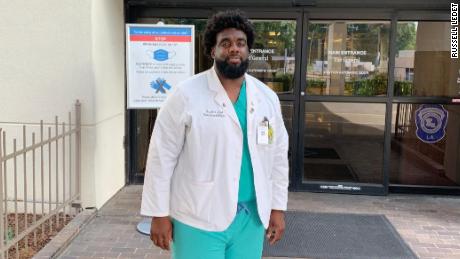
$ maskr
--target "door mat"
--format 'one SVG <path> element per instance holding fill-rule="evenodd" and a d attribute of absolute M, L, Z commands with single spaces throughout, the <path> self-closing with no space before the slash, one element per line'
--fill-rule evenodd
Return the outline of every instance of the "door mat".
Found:
<path fill-rule="evenodd" d="M 351 167 L 346 164 L 335 164 L 317 163 L 313 163 L 306 162 L 304 165 L 304 180 L 332 181 L 351 182 L 358 182 L 359 180 L 356 174 Z"/>
<path fill-rule="evenodd" d="M 337 152 L 332 148 L 319 148 L 307 147 L 305 148 L 304 149 L 304 157 L 306 158 L 310 158 L 329 159 L 340 159 L 340 158 Z"/>
<path fill-rule="evenodd" d="M 263 256 L 271 257 L 308 258 L 319 258 L 328 259 L 345 258 L 349 259 L 354 258 L 358 259 L 371 258 L 406 259 L 417 257 L 403 240 L 392 225 L 384 215 L 341 214 L 288 211 L 285 216 L 286 224 L 286 229 L 283 239 L 271 247 L 265 239 Z"/>

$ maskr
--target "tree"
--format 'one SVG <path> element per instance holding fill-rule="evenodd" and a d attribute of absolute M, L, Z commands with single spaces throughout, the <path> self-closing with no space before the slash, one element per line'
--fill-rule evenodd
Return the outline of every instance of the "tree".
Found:
<path fill-rule="evenodd" d="M 415 50 L 416 42 L 416 22 L 399 22 L 397 25 L 397 32 L 396 45 L 397 53 L 401 50 Z"/>

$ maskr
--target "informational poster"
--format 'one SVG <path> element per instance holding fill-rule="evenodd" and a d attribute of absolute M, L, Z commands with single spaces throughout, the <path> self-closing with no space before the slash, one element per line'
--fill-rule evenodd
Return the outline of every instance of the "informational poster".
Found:
<path fill-rule="evenodd" d="M 194 25 L 158 25 L 136 24 L 126 24 L 127 45 L 126 57 L 127 61 L 127 103 L 128 109 L 149 109 L 160 108 L 166 99 L 169 93 L 176 87 L 179 82 L 184 80 L 194 74 Z"/>

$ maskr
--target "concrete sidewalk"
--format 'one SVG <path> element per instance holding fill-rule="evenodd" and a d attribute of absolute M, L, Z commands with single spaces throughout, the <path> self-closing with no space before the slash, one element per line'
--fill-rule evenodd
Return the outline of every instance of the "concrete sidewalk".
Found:
<path fill-rule="evenodd" d="M 421 258 L 460 258 L 460 197 L 417 195 L 366 196 L 358 195 L 304 193 L 289 193 L 289 209 L 318 212 L 356 213 L 361 214 L 384 214 L 390 221 L 413 251 Z M 72 242 L 59 258 L 65 259 L 70 258 L 80 259 L 85 258 L 169 258 L 169 254 L 153 246 L 148 236 L 142 235 L 136 231 L 136 225 L 142 218 L 139 214 L 142 186 L 132 185 L 124 188 L 116 195 L 98 212 L 96 217 L 90 222 Z"/>

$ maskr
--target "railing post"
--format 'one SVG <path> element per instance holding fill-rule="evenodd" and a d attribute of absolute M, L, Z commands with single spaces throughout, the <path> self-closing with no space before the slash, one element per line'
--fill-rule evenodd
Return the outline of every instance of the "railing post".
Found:
<path fill-rule="evenodd" d="M 24 229 L 28 229 L 28 221 L 27 216 L 28 218 L 28 214 L 27 201 L 28 203 L 27 186 L 27 152 L 25 151 L 27 147 L 26 129 L 26 125 L 23 125 L 23 151 L 24 149 L 23 158 L 23 173 L 24 177 L 23 182 L 24 190 L 23 194 L 24 204 Z M 28 237 L 27 235 L 24 239 L 24 244 L 26 252 L 28 252 Z M 19 253 L 18 250 L 17 253 Z"/>
<path fill-rule="evenodd" d="M 399 135 L 399 129 L 400 117 L 399 119 L 400 113 L 400 103 L 397 104 L 396 112 L 395 129 L 394 128 L 395 132 L 395 138 L 398 139 Z"/>
<path fill-rule="evenodd" d="M 8 193 L 7 185 L 8 187 L 7 175 L 8 175 L 7 171 L 7 167 L 6 160 L 5 158 L 7 153 L 6 150 L 6 133 L 3 129 L 1 137 L 0 138 L 2 138 L 2 146 L 0 147 L 2 150 L 2 159 L 0 159 L 0 161 L 3 160 L 1 166 L 3 166 L 2 170 L 3 174 L 3 178 L 2 179 L 3 183 L 2 187 L 4 191 L 4 209 L 3 214 L 5 215 L 4 222 L 4 236 L 6 240 L 5 239 L 3 250 L 4 248 L 5 252 L 4 258 L 9 258 L 9 253 L 6 244 L 8 241 L 9 226 L 8 219 L 8 203 L 7 199 Z"/>
<path fill-rule="evenodd" d="M 59 210 L 56 209 L 59 207 L 59 186 L 58 188 L 59 182 L 59 139 L 58 120 L 58 116 L 55 116 L 55 139 L 56 137 L 55 144 L 55 178 L 56 176 L 55 180 L 56 190 L 55 188 L 56 194 L 55 192 L 56 202 L 55 208 L 56 210 L 56 218 L 55 216 L 56 224 L 56 228 L 58 228 L 59 224 Z"/>
<path fill-rule="evenodd" d="M 78 99 L 75 104 L 76 114 L 76 145 L 76 189 L 80 205 L 81 203 L 81 104 Z"/>
<path fill-rule="evenodd" d="M 4 214 L 3 207 L 3 163 L 2 144 L 1 132 L 2 134 L 2 130 L 0 127 L 0 204 L 0 249 L 1 253 L 0 258 L 4 259 L 4 252 L 3 250 L 5 246 L 4 240 L 5 234 L 4 223 L 4 219 L 3 212 Z"/>

